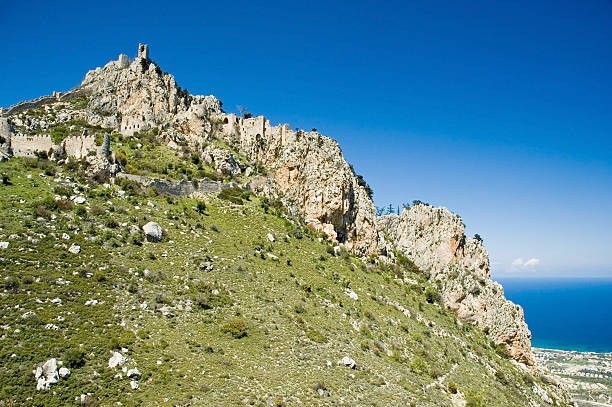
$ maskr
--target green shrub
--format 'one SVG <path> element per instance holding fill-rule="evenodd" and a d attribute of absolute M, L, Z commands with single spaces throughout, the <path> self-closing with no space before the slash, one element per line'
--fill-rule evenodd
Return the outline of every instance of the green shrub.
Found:
<path fill-rule="evenodd" d="M 159 282 L 164 280 L 167 278 L 166 274 L 162 271 L 158 270 L 154 270 L 146 274 L 145 279 L 150 282 L 153 283 Z"/>
<path fill-rule="evenodd" d="M 306 335 L 311 341 L 319 343 L 323 343 L 327 342 L 327 340 L 323 334 L 322 334 L 318 331 L 312 328 L 308 328 L 306 331 Z"/>
<path fill-rule="evenodd" d="M 117 152 L 116 150 L 116 158 L 119 163 L 124 167 L 127 165 L 127 158 L 126 154 L 122 150 L 118 150 Z"/>
<path fill-rule="evenodd" d="M 511 357 L 511 355 L 506 345 L 502 343 L 501 343 L 497 345 L 496 344 L 495 350 L 498 355 L 506 359 L 510 359 Z"/>
<path fill-rule="evenodd" d="M 231 305 L 232 301 L 227 290 L 221 287 L 217 287 L 205 282 L 199 282 L 194 288 L 195 292 L 192 299 L 196 305 L 205 310 L 224 306 Z"/>
<path fill-rule="evenodd" d="M 482 395 L 474 393 L 473 391 L 468 391 L 466 395 L 465 396 L 466 403 L 466 407 L 484 407 L 484 403 L 482 397 Z"/>
<path fill-rule="evenodd" d="M 427 302 L 430 303 L 439 303 L 441 300 L 441 296 L 438 290 L 434 287 L 430 285 L 425 289 L 424 294 Z"/>
<path fill-rule="evenodd" d="M 72 195 L 72 191 L 69 186 L 63 185 L 57 185 L 54 189 L 54 191 L 57 195 L 70 197 Z"/>
<path fill-rule="evenodd" d="M 221 331 L 225 333 L 229 333 L 233 338 L 237 339 L 242 338 L 248 336 L 248 328 L 246 322 L 241 318 L 235 317 L 221 326 Z"/>
<path fill-rule="evenodd" d="M 509 382 L 508 381 L 503 372 L 499 370 L 495 372 L 495 376 L 496 378 L 501 384 L 505 385 Z"/>
<path fill-rule="evenodd" d="M 196 204 L 196 210 L 200 213 L 204 213 L 206 209 L 206 205 L 204 201 L 198 201 Z"/>
<path fill-rule="evenodd" d="M 419 373 L 423 372 L 427 370 L 427 366 L 423 360 L 416 356 L 412 359 L 412 360 L 410 364 L 410 369 L 415 373 Z"/>
<path fill-rule="evenodd" d="M 63 357 L 62 355 L 62 360 L 68 367 L 73 368 L 77 368 L 82 367 L 85 363 L 85 358 L 86 354 L 83 350 L 74 348 L 70 348 L 64 352 Z"/>

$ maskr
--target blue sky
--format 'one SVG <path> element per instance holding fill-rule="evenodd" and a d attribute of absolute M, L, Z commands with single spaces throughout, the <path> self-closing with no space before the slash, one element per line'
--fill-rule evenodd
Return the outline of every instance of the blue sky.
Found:
<path fill-rule="evenodd" d="M 152 58 L 192 93 L 217 95 L 228 112 L 240 105 L 277 123 L 285 122 L 299 128 L 314 128 L 339 141 L 346 158 L 374 189 L 376 205 L 397 204 L 418 199 L 451 209 L 462 216 L 470 234 L 480 233 L 490 252 L 494 276 L 612 276 L 612 1 L 415 2 L 229 2 L 169 3 L 152 0 L 140 4 L 110 1 L 93 5 L 88 2 L 0 2 L 0 32 L 4 41 L 0 66 L 0 107 L 78 85 L 86 72 L 124 53 L 134 57 L 139 42 L 149 43 Z"/>

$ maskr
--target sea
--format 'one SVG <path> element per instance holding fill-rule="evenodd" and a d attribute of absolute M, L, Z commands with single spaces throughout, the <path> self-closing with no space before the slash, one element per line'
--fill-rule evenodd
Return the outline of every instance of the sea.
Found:
<path fill-rule="evenodd" d="M 542 348 L 579 351 L 584 352 L 612 352 L 612 279 L 516 279 L 495 279 L 504 287 L 505 297 L 523 307 L 526 321 L 532 333 L 532 346 Z"/>

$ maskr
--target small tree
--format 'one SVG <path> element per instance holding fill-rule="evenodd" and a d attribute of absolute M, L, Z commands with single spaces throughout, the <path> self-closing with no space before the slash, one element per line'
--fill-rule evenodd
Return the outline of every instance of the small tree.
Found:
<path fill-rule="evenodd" d="M 483 241 L 482 237 L 478 234 L 475 234 L 474 237 L 474 239 L 480 242 L 484 242 Z"/>
<path fill-rule="evenodd" d="M 386 207 L 387 214 L 394 214 L 395 212 L 394 208 L 392 204 L 389 204 L 387 208 Z"/>

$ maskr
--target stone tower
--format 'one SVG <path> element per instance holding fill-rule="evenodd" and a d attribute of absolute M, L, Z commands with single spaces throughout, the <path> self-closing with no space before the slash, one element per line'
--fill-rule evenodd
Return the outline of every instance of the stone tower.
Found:
<path fill-rule="evenodd" d="M 127 55 L 125 54 L 120 54 L 118 59 L 119 65 L 122 68 L 127 68 L 129 65 L 129 60 Z"/>
<path fill-rule="evenodd" d="M 109 157 L 110 153 L 110 136 L 109 132 L 104 134 L 103 142 L 101 146 L 98 150 L 98 156 L 105 159 Z"/>
<path fill-rule="evenodd" d="M 139 44 L 138 53 L 138 58 L 142 58 L 148 60 L 149 58 L 149 52 L 148 45 L 144 44 Z"/>

